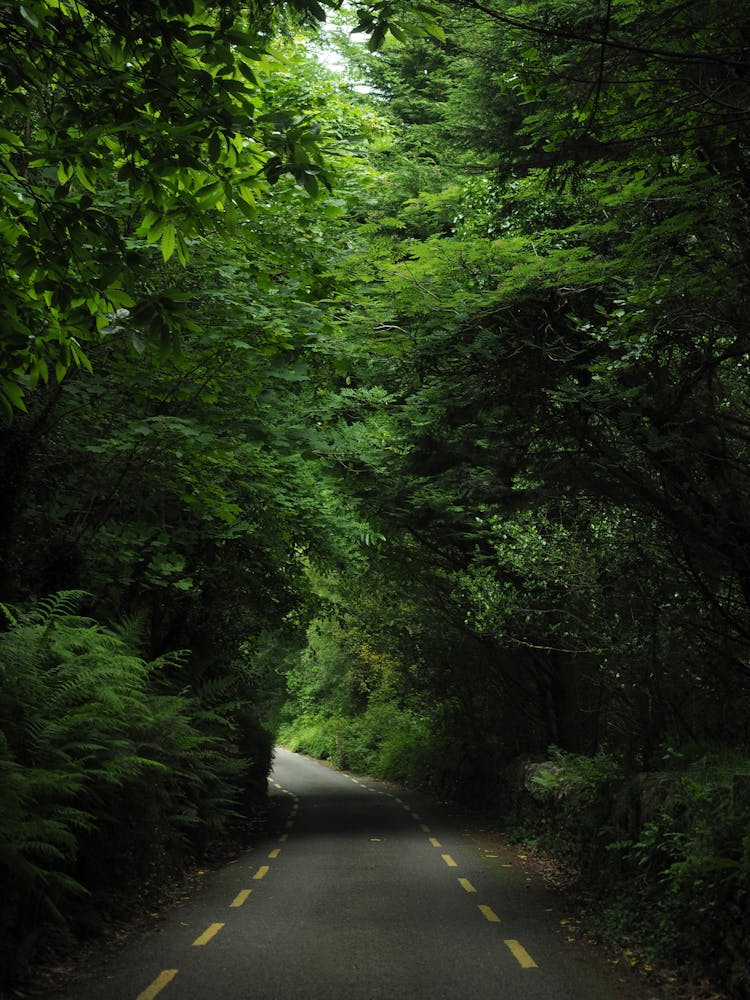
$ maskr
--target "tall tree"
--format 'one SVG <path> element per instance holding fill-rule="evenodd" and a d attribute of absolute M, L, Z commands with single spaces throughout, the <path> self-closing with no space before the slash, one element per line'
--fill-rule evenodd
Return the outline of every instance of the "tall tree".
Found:
<path fill-rule="evenodd" d="M 392 174 L 382 213 L 370 216 L 380 235 L 370 248 L 371 274 L 382 282 L 379 340 L 389 336 L 391 356 L 363 377 L 385 386 L 383 415 L 361 414 L 365 426 L 389 427 L 390 447 L 364 450 L 357 475 L 366 494 L 392 529 L 412 533 L 429 557 L 456 572 L 455 613 L 493 643 L 506 689 L 535 708 L 542 739 L 582 739 L 585 746 L 630 730 L 634 751 L 647 757 L 668 730 L 678 738 L 745 733 L 741 708 L 728 730 L 723 704 L 730 690 L 743 706 L 748 681 L 745 510 L 745 335 L 747 190 L 744 178 L 747 148 L 746 15 L 723 4 L 462 4 L 450 60 L 435 59 L 425 75 L 445 98 L 431 103 L 427 122 L 403 96 L 412 92 L 414 66 L 428 67 L 420 43 L 403 42 L 372 56 L 371 81 L 396 119 L 443 139 L 438 158 L 445 180 L 415 191 Z M 586 690 L 597 704 L 618 705 L 601 729 Z M 610 546 L 613 531 L 625 546 L 618 576 Z M 520 685 L 513 663 L 527 664 Z M 622 625 L 641 608 L 632 631 Z M 695 655 L 677 657 L 686 642 Z"/>

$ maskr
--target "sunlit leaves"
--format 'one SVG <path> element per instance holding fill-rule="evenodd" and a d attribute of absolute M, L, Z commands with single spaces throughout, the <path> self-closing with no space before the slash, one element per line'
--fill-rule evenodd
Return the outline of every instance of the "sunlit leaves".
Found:
<path fill-rule="evenodd" d="M 133 17 L 119 9 L 106 24 L 97 10 L 42 1 L 2 13 L 0 19 L 9 58 L 2 65 L 8 94 L 0 136 L 2 221 L 4 325 L 0 377 L 7 414 L 11 413 L 45 366 L 61 372 L 79 359 L 72 342 L 94 341 L 118 309 L 128 308 L 143 295 L 138 268 L 152 266 L 150 246 L 156 244 L 162 266 L 189 263 L 189 244 L 209 226 L 230 227 L 255 213 L 256 205 L 281 178 L 291 175 L 310 197 L 331 186 L 320 146 L 320 127 L 306 110 L 302 92 L 297 105 L 276 105 L 264 95 L 273 76 L 294 73 L 294 56 L 271 50 L 263 26 L 229 21 L 207 6 L 194 11 L 176 3 Z M 160 341 L 175 340 L 176 330 L 158 330 Z"/>
<path fill-rule="evenodd" d="M 431 37 L 441 42 L 445 42 L 446 37 L 444 29 L 440 21 L 438 10 L 434 5 L 420 1 L 406 6 L 396 4 L 388 0 L 377 0 L 375 2 L 358 5 L 357 12 L 358 20 L 356 30 L 369 34 L 367 46 L 372 51 L 376 51 L 382 45 L 388 34 L 400 41 L 406 41 L 412 37 Z"/>

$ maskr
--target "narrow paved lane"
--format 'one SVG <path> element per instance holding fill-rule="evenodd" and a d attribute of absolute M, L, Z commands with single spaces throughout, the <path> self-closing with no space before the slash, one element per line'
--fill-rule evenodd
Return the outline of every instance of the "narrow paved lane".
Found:
<path fill-rule="evenodd" d="M 486 860 L 477 849 L 455 834 L 439 808 L 426 800 L 344 775 L 310 760 L 279 749 L 272 777 L 272 794 L 283 797 L 286 817 L 278 834 L 220 871 L 192 902 L 174 911 L 159 931 L 130 946 L 95 977 L 72 984 L 59 1000 L 362 1000 L 449 1000 L 614 1000 L 613 983 L 599 979 L 574 957 L 554 929 L 557 920 L 531 901 L 516 873 Z"/>

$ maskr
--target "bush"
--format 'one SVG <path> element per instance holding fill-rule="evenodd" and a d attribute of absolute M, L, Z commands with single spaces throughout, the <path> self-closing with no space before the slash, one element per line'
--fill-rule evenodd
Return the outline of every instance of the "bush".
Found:
<path fill-rule="evenodd" d="M 329 759 L 331 755 L 330 731 L 325 716 L 318 714 L 303 716 L 291 723 L 282 724 L 277 735 L 278 742 L 293 752 L 299 752 L 323 760 Z"/>
<path fill-rule="evenodd" d="M 706 752 L 691 762 L 679 762 L 668 770 L 650 777 L 656 788 L 652 809 L 644 812 L 644 821 L 638 836 L 612 846 L 628 863 L 637 891 L 636 900 L 639 911 L 646 905 L 653 940 L 651 948 L 655 956 L 677 962 L 697 976 L 709 974 L 726 988 L 731 996 L 745 997 L 750 994 L 750 799 L 746 792 L 750 784 L 750 759 L 743 754 Z"/>
<path fill-rule="evenodd" d="M 543 807 L 537 811 L 536 821 L 549 848 L 578 872 L 590 873 L 601 869 L 606 860 L 608 844 L 613 838 L 611 819 L 613 795 L 622 778 L 622 768 L 609 754 L 601 752 L 592 757 L 564 752 L 556 747 L 551 747 L 547 761 L 539 763 L 528 763 L 525 768 L 525 787 L 530 796 Z"/>
<path fill-rule="evenodd" d="M 750 996 L 750 758 L 740 751 L 702 752 L 689 759 L 672 753 L 663 771 L 625 777 L 616 761 L 604 753 L 588 758 L 552 748 L 547 761 L 524 766 L 527 807 L 519 816 L 531 836 L 538 838 L 544 847 L 562 857 L 601 892 L 604 911 L 602 930 L 621 940 L 625 935 L 650 959 L 678 965 L 694 976 L 714 979 L 731 998 Z"/>
<path fill-rule="evenodd" d="M 72 614 L 80 595 L 71 592 L 46 600 L 25 614 L 4 607 L 8 630 L 0 635 L 0 877 L 4 890 L 0 904 L 0 981 L 10 980 L 29 961 L 41 936 L 52 922 L 71 935 L 97 927 L 103 914 L 114 905 L 131 905 L 208 845 L 228 835 L 241 809 L 248 805 L 243 798 L 257 768 L 242 749 L 263 749 L 257 733 L 238 734 L 236 719 L 243 704 L 215 685 L 193 695 L 171 693 L 162 676 L 181 662 L 176 654 L 148 664 L 115 635 L 92 620 Z M 265 754 L 259 766 L 268 767 Z"/>
<path fill-rule="evenodd" d="M 290 750 L 305 753 L 316 758 L 330 760 L 336 767 L 395 781 L 414 787 L 431 785 L 437 769 L 438 754 L 434 746 L 429 722 L 409 709 L 399 705 L 395 698 L 375 695 L 361 715 L 331 714 L 307 714 L 281 727 L 278 735 L 279 741 Z"/>

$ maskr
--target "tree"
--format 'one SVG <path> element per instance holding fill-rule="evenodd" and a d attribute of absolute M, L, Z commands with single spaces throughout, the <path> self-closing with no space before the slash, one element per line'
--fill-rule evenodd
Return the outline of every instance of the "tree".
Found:
<path fill-rule="evenodd" d="M 73 4 L 33 0 L 23 5 L 4 4 L 0 9 L 4 102 L 0 149 L 3 330 L 0 402 L 7 416 L 24 405 L 25 393 L 54 376 L 61 381 L 71 364 L 89 366 L 85 350 L 125 314 L 132 329 L 169 346 L 186 320 L 185 302 L 168 287 L 156 292 L 133 281 L 156 244 L 165 262 L 174 255 L 185 265 L 191 241 L 212 226 L 227 231 L 235 221 L 250 216 L 280 178 L 289 175 L 312 195 L 331 182 L 318 137 L 320 127 L 306 105 L 268 99 L 269 84 L 293 71 L 271 36 L 282 23 L 322 21 L 326 11 L 314 0 L 283 6 L 252 4 L 248 8 L 205 0 L 172 0 L 164 4 L 120 4 L 104 0 Z M 362 7 L 361 15 L 377 36 L 401 23 L 388 4 Z M 413 30 L 438 30 L 420 5 L 409 22 Z"/>
<path fill-rule="evenodd" d="M 362 412 L 339 441 L 364 494 L 392 531 L 411 533 L 427 558 L 457 576 L 453 613 L 472 622 L 497 648 L 498 670 L 541 721 L 547 738 L 558 738 L 558 721 L 547 719 L 551 680 L 560 707 L 593 690 L 618 707 L 595 740 L 629 728 L 614 716 L 635 717 L 632 751 L 647 756 L 666 730 L 683 739 L 726 732 L 725 693 L 746 690 L 745 523 L 744 337 L 746 188 L 742 175 L 746 144 L 744 14 L 696 5 L 617 3 L 588 5 L 468 5 L 476 14 L 462 18 L 452 44 L 461 54 L 439 67 L 451 80 L 447 100 L 431 104 L 429 129 L 443 136 L 442 162 L 453 166 L 442 192 L 385 186 L 387 213 L 370 215 L 378 234 L 370 251 L 384 356 L 361 375 L 361 394 L 381 385 L 381 413 Z M 372 78 L 382 94 L 399 93 L 399 108 L 414 123 L 413 107 L 406 101 L 422 42 L 374 55 Z M 571 632 L 581 591 L 572 571 L 592 539 L 591 522 L 622 527 L 623 571 L 613 582 L 609 545 L 593 545 L 585 621 Z M 532 539 L 570 554 L 572 562 L 534 563 Z M 586 655 L 583 688 L 565 660 Z M 621 624 L 636 606 L 645 609 L 632 631 Z M 500 558 L 496 534 L 503 529 L 513 541 Z M 513 661 L 528 662 L 528 677 L 519 686 Z M 582 717 L 565 725 L 567 732 L 586 732 Z M 410 225 L 415 202 L 421 204 L 420 230 Z M 449 218 L 424 210 L 438 203 L 450 209 Z M 731 729 L 736 739 L 744 732 L 740 711 Z M 649 719 L 637 702 L 661 705 Z M 549 587 L 560 622 L 549 619 Z M 718 107 L 731 92 L 734 111 Z M 675 651 L 687 645 L 690 667 Z M 632 531 L 640 523 L 646 545 Z"/>
<path fill-rule="evenodd" d="M 331 303 L 345 309 L 346 207 L 365 198 L 374 177 L 365 157 L 354 150 L 352 135 L 379 131 L 379 117 L 349 99 L 297 43 L 279 45 L 277 57 L 289 69 L 266 84 L 275 106 L 307 105 L 318 115 L 318 140 L 337 156 L 343 179 L 335 195 L 283 175 L 230 234 L 209 229 L 191 235 L 189 267 L 144 239 L 127 261 L 131 286 L 142 300 L 182 305 L 148 336 L 140 325 L 137 306 L 125 307 L 87 347 L 91 370 L 73 369 L 62 380 L 39 381 L 0 439 L 4 478 L 0 592 L 10 608 L 0 635 L 0 745 L 4 823 L 0 832 L 9 888 L 0 923 L 18 929 L 0 944 L 4 956 L 32 944 L 42 925 L 56 917 L 74 931 L 98 923 L 106 878 L 119 905 L 134 901 L 126 890 L 135 870 L 153 892 L 180 864 L 247 832 L 247 822 L 263 799 L 272 738 L 257 719 L 279 667 L 268 654 L 300 639 L 317 602 L 305 574 L 309 565 L 354 562 L 369 529 L 325 462 L 317 403 L 325 387 L 346 368 L 347 333 Z M 179 334 L 180 350 L 161 351 L 158 333 Z M 111 196 L 112 221 L 123 223 L 126 203 Z M 74 588 L 84 617 L 74 616 L 66 595 Z M 81 906 L 73 879 L 93 895 Z M 36 805 L 54 817 L 47 826 Z"/>

